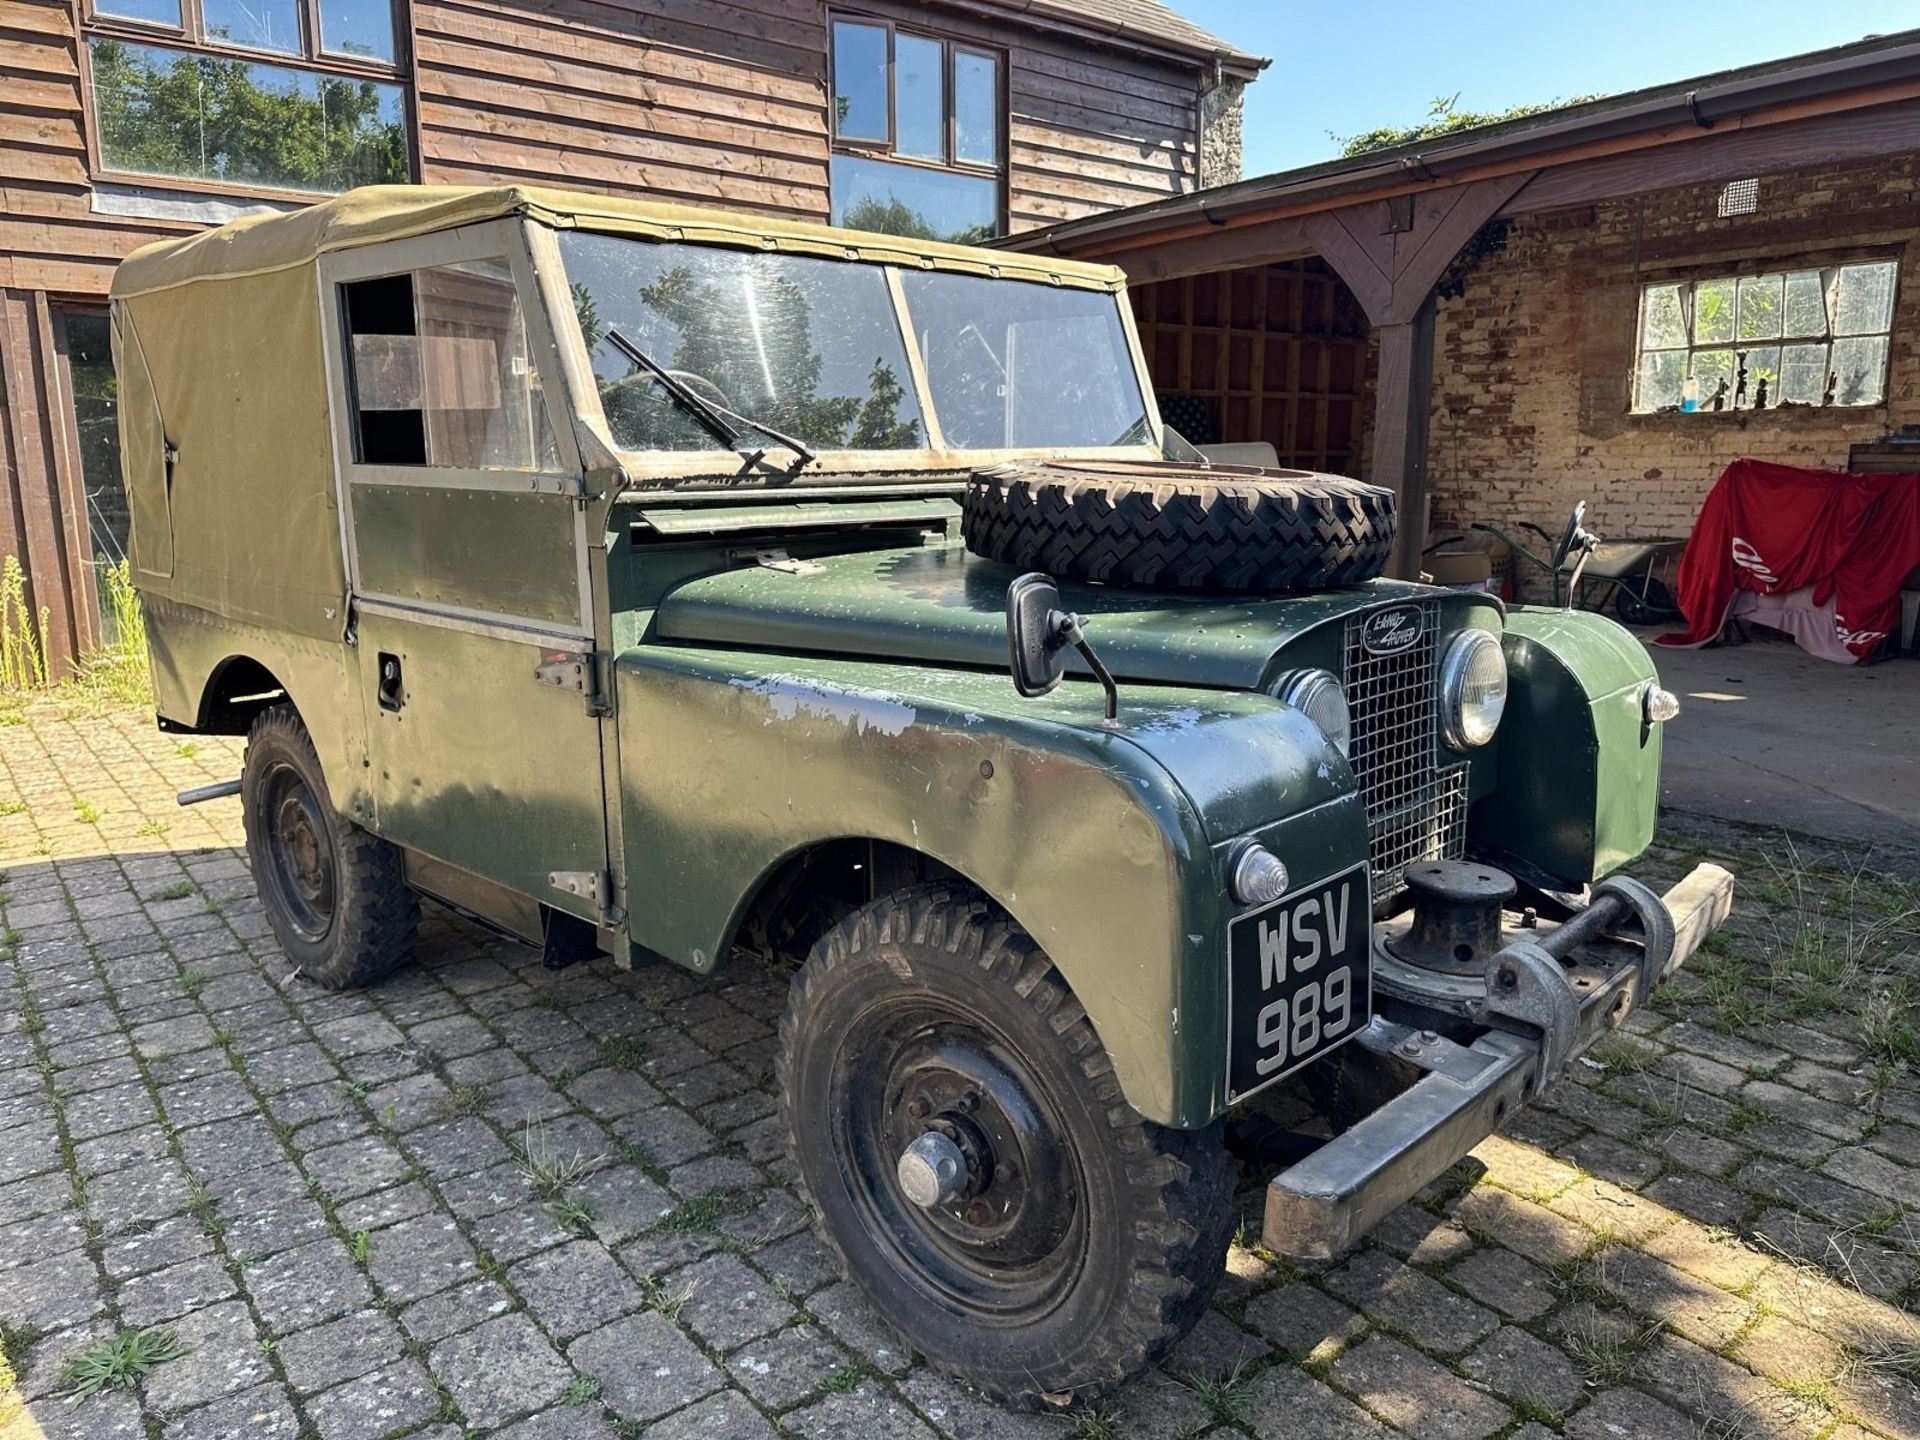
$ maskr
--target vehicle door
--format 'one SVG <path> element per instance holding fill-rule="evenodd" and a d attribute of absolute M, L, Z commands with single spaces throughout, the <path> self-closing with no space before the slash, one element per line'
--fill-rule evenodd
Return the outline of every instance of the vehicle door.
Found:
<path fill-rule="evenodd" d="M 595 703 L 594 622 L 581 465 L 561 392 L 562 380 L 521 225 L 499 221 L 324 257 L 321 266 L 341 515 L 364 705 L 373 830 L 391 840 L 596 922 L 610 901 L 600 707 Z"/>

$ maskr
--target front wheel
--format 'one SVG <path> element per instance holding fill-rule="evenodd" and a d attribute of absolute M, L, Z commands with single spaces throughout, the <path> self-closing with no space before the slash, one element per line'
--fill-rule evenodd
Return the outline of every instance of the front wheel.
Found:
<path fill-rule="evenodd" d="M 999 1399 L 1060 1404 L 1107 1390 L 1161 1358 L 1201 1316 L 1219 1278 L 1234 1222 L 1233 1171 L 1219 1123 L 1191 1133 L 1150 1124 L 1128 1105 L 1087 1015 L 1036 943 L 977 892 L 954 884 L 910 888 L 874 902 L 828 931 L 796 978 L 781 1033 L 780 1077 L 792 1155 L 830 1243 L 877 1310 L 935 1365 Z"/>
<path fill-rule="evenodd" d="M 287 704 L 264 711 L 250 728 L 242 775 L 243 818 L 251 868 L 271 928 L 298 972 L 331 989 L 365 986 L 381 978 L 412 956 L 418 925 L 418 899 L 406 882 L 403 856 L 397 847 L 352 824 L 333 808 L 313 742 L 297 712 Z"/>

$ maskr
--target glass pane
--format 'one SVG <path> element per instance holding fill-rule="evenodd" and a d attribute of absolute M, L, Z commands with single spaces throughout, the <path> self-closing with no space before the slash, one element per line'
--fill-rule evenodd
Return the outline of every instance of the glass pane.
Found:
<path fill-rule="evenodd" d="M 1644 292 L 1641 339 L 1642 348 L 1649 349 L 1683 348 L 1687 343 L 1679 286 L 1675 285 L 1648 286 Z"/>
<path fill-rule="evenodd" d="M 955 161 L 996 166 L 1000 163 L 998 65 L 994 57 L 957 50 L 954 60 Z"/>
<path fill-rule="evenodd" d="M 316 0 L 320 7 L 323 50 L 334 53 L 391 62 L 395 57 L 393 8 L 389 0 Z"/>
<path fill-rule="evenodd" d="M 1828 331 L 1824 291 L 1820 274 L 1816 271 L 1804 271 L 1787 275 L 1785 285 L 1785 323 L 1784 334 L 1788 337 L 1824 337 Z"/>
<path fill-rule="evenodd" d="M 1842 405 L 1874 405 L 1884 401 L 1888 350 L 1888 338 L 1881 336 L 1871 338 L 1839 339 L 1834 342 L 1832 366 L 1836 378 L 1834 403 Z"/>
<path fill-rule="evenodd" d="M 405 182 L 408 172 L 402 89 L 397 85 L 333 77 L 98 38 L 90 41 L 102 157 L 108 170 L 329 193 L 363 184 Z"/>
<path fill-rule="evenodd" d="M 1697 344 L 1731 341 L 1734 336 L 1735 281 L 1729 279 L 1701 282 L 1694 286 L 1693 340 Z"/>
<path fill-rule="evenodd" d="M 1827 348 L 1825 344 L 1788 346 L 1782 351 L 1780 393 L 1779 398 L 1782 403 L 1816 405 L 1821 404 L 1827 370 Z"/>
<path fill-rule="evenodd" d="M 909 313 L 922 347 L 930 392 L 947 444 L 962 449 L 1085 447 L 1141 443 L 1146 439 L 1146 410 L 1114 295 L 952 273 L 913 271 L 902 275 Z"/>
<path fill-rule="evenodd" d="M 202 0 L 207 38 L 229 44 L 298 55 L 304 49 L 297 0 Z"/>
<path fill-rule="evenodd" d="M 943 46 L 938 41 L 897 33 L 895 51 L 896 152 L 903 155 L 945 162 L 946 158 L 946 114 Z"/>
<path fill-rule="evenodd" d="M 724 448 L 604 339 L 611 327 L 707 399 L 784 431 L 822 449 L 912 449 L 925 444 L 920 412 L 911 390 L 906 351 L 883 271 L 876 266 L 807 257 L 644 242 L 566 231 L 559 237 L 580 327 L 599 381 L 602 404 L 615 441 L 622 449 L 688 451 Z"/>
<path fill-rule="evenodd" d="M 1641 359 L 1634 409 L 1642 413 L 1678 408 L 1681 403 L 1687 357 L 1684 351 L 1647 352 Z"/>
<path fill-rule="evenodd" d="M 181 0 L 96 0 L 95 11 L 101 15 L 177 26 L 181 24 Z"/>
<path fill-rule="evenodd" d="M 488 260 L 421 271 L 415 274 L 420 375 L 429 465 L 468 469 L 553 470 L 559 463 L 541 396 L 539 375 L 530 353 L 519 299 L 509 265 L 503 260 Z"/>
<path fill-rule="evenodd" d="M 885 141 L 889 138 L 887 78 L 887 32 L 881 27 L 843 22 L 834 23 L 834 66 L 835 134 L 844 138 Z"/>
<path fill-rule="evenodd" d="M 1743 409 L 1770 408 L 1777 403 L 1780 380 L 1780 350 L 1776 347 L 1763 347 L 1744 352 L 1745 383 L 1743 391 L 1738 385 L 1739 377 L 1736 371 L 1737 407 Z M 1736 365 L 1742 363 L 1737 354 Z"/>
<path fill-rule="evenodd" d="M 64 319 L 68 367 L 88 525 L 90 553 L 103 597 L 100 609 L 107 647 L 139 638 L 117 634 L 118 615 L 105 592 L 104 567 L 125 560 L 129 522 L 128 501 L 122 479 L 118 422 L 118 388 L 111 357 L 109 320 L 103 315 L 65 314 Z"/>
<path fill-rule="evenodd" d="M 832 161 L 832 224 L 922 238 L 978 243 L 1000 234 L 999 182 L 989 177 L 939 172 L 856 156 L 836 155 Z"/>
<path fill-rule="evenodd" d="M 1728 350 L 1697 351 L 1693 357 L 1691 373 L 1697 384 L 1699 409 L 1703 411 L 1731 409 L 1734 365 L 1732 352 Z"/>
<path fill-rule="evenodd" d="M 1776 274 L 1741 279 L 1738 283 L 1738 339 L 1768 339 L 1780 337 L 1783 318 L 1783 277 Z"/>
<path fill-rule="evenodd" d="M 1888 263 L 1842 266 L 1839 271 L 1836 286 L 1833 332 L 1837 335 L 1857 335 L 1887 332 L 1890 328 L 1894 296 L 1895 265 Z"/>

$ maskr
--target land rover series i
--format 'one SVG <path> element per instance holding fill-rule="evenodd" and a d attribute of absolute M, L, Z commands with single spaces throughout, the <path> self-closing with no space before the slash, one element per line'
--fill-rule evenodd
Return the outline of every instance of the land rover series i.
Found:
<path fill-rule="evenodd" d="M 1317 1125 L 1265 1192 L 1264 1242 L 1286 1256 L 1330 1258 L 1469 1149 L 1633 1010 L 1727 913 L 1732 877 L 1705 865 L 1662 897 L 1622 873 L 1653 837 L 1662 724 L 1675 709 L 1638 642 L 1605 617 L 1381 578 L 1394 533 L 1392 494 L 1348 479 L 1209 465 L 1161 424 L 1118 271 L 1063 260 L 531 189 L 376 188 L 144 248 L 119 267 L 111 301 L 136 575 L 163 728 L 248 736 L 240 794 L 252 867 L 275 935 L 301 976 L 325 986 L 369 986 L 411 955 L 421 894 L 539 947 L 555 967 L 597 955 L 710 973 L 744 949 L 796 966 L 774 1062 L 797 1173 L 825 1235 L 877 1309 L 932 1361 L 1003 1399 L 1059 1402 L 1100 1393 L 1163 1355 L 1206 1307 L 1237 1219 L 1227 1120 L 1285 1090 L 1311 1097 Z"/>

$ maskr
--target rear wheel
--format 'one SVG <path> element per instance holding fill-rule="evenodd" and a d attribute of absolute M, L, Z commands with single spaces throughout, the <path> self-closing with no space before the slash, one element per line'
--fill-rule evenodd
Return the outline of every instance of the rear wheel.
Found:
<path fill-rule="evenodd" d="M 780 1071 L 792 1153 L 827 1237 L 877 1310 L 934 1364 L 1000 1399 L 1060 1403 L 1105 1391 L 1162 1357 L 1201 1315 L 1218 1279 L 1236 1216 L 1221 1124 L 1190 1133 L 1150 1124 L 1128 1105 L 1084 1010 L 1034 941 L 972 889 L 947 883 L 904 890 L 863 908 L 826 933 L 797 977 L 783 1026 Z"/>
<path fill-rule="evenodd" d="M 418 902 L 407 881 L 400 849 L 345 820 L 332 806 L 311 737 L 293 707 L 282 704 L 262 713 L 250 728 L 242 779 L 243 815 L 250 863 L 270 926 L 299 972 L 332 989 L 372 984 L 412 956 L 417 932 Z"/>
<path fill-rule="evenodd" d="M 1625 625 L 1636 626 L 1668 623 L 1683 618 L 1670 589 L 1661 579 L 1649 577 L 1644 580 L 1644 593 L 1637 592 L 1624 583 L 1616 587 L 1613 604 L 1616 615 Z"/>

